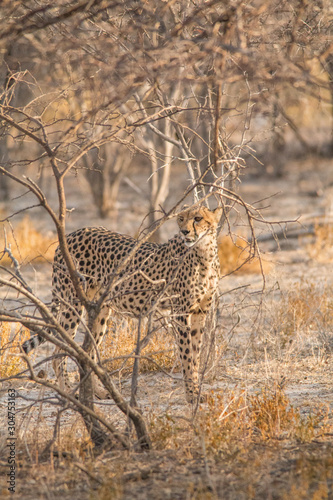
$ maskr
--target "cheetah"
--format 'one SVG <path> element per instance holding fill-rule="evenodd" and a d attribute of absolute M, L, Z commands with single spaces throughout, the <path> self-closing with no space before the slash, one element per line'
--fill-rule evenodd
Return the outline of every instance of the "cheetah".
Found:
<path fill-rule="evenodd" d="M 84 284 L 89 300 L 98 300 L 107 289 L 107 296 L 95 322 L 92 332 L 97 348 L 100 344 L 107 328 L 107 321 L 113 311 L 127 314 L 136 318 L 145 316 L 153 309 L 168 309 L 168 313 L 176 326 L 179 351 L 181 362 L 187 402 L 192 403 L 204 399 L 199 390 L 199 371 L 200 349 L 206 318 L 217 290 L 220 273 L 217 243 L 217 228 L 222 212 L 221 207 L 211 210 L 203 206 L 182 209 L 177 218 L 179 232 L 165 244 L 145 242 L 140 245 L 134 238 L 114 232 L 101 227 L 90 227 L 79 229 L 67 236 L 68 247 L 75 263 L 77 270 L 84 279 Z M 61 252 L 58 246 L 55 253 L 52 277 L 52 311 L 57 313 L 61 325 L 74 338 L 82 316 L 83 308 L 78 299 Z M 65 360 L 61 362 L 56 357 L 53 367 L 59 383 L 62 387 L 67 384 Z M 34 335 L 21 345 L 26 354 L 46 340 L 38 334 Z"/>

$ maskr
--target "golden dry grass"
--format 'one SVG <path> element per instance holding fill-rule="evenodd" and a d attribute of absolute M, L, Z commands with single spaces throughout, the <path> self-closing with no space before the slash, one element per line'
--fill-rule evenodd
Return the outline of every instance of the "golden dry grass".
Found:
<path fill-rule="evenodd" d="M 315 238 L 313 243 L 307 245 L 307 250 L 310 257 L 314 260 L 321 263 L 329 263 L 333 262 L 333 226 L 329 224 L 315 224 Z"/>
<path fill-rule="evenodd" d="M 320 436 L 327 430 L 328 408 L 324 406 L 313 410 L 312 415 L 302 416 L 298 408 L 293 407 L 282 388 L 277 385 L 272 388 L 264 387 L 261 392 L 251 395 L 245 392 L 235 393 L 231 391 L 221 395 L 213 396 L 208 399 L 208 407 L 199 411 L 197 426 L 197 433 L 205 438 L 207 452 L 214 455 L 228 454 L 243 451 L 252 442 L 287 439 L 303 442 L 308 442 Z"/>
<path fill-rule="evenodd" d="M 138 322 L 129 318 L 124 319 L 113 315 L 113 319 L 108 322 L 108 332 L 105 336 L 104 340 L 100 349 L 102 360 L 109 360 L 106 366 L 110 371 L 119 370 L 123 375 L 132 371 L 134 360 L 134 351 L 136 346 L 138 326 Z M 141 351 L 140 370 L 142 372 L 155 371 L 161 369 L 170 370 L 174 364 L 177 357 L 175 354 L 175 343 L 172 334 L 166 332 L 164 329 L 152 335 L 147 346 Z M 141 339 L 143 339 L 147 333 L 146 327 L 144 326 L 141 333 Z"/>
<path fill-rule="evenodd" d="M 211 465 L 221 463 L 239 467 L 246 462 L 251 476 L 258 471 L 263 472 L 265 467 L 261 461 L 263 457 L 260 450 L 266 455 L 269 450 L 277 457 L 284 446 L 309 445 L 315 441 L 327 439 L 333 429 L 328 406 L 323 405 L 312 408 L 309 414 L 303 416 L 299 408 L 293 406 L 282 388 L 276 385 L 272 388 L 266 386 L 258 393 L 250 394 L 246 391 L 226 391 L 220 395 L 212 395 L 208 398 L 207 405 L 200 408 L 197 416 L 193 419 L 175 415 L 151 413 L 149 417 L 149 430 L 156 450 L 179 450 L 183 456 L 195 456 L 204 454 Z M 250 466 L 249 455 L 254 450 L 254 462 Z M 251 484 L 252 479 L 248 477 L 246 484 Z M 238 498 L 236 495 L 229 498 Z M 309 484 L 306 491 L 310 490 Z"/>
<path fill-rule="evenodd" d="M 293 337 L 296 333 L 308 334 L 322 330 L 329 331 L 333 328 L 333 291 L 331 286 L 323 284 L 309 283 L 305 281 L 301 281 L 293 286 L 286 294 L 282 296 L 281 301 L 275 311 L 276 324 L 278 325 L 278 331 L 282 334 L 284 339 Z"/>
<path fill-rule="evenodd" d="M 218 253 L 220 264 L 221 274 L 224 275 L 234 272 L 238 274 L 244 274 L 267 273 L 271 268 L 272 264 L 261 259 L 261 262 L 258 257 L 250 255 L 249 249 L 249 244 L 243 239 L 239 237 L 235 239 L 228 235 L 218 237 Z"/>
<path fill-rule="evenodd" d="M 26 368 L 26 364 L 19 355 L 21 352 L 20 347 L 21 343 L 30 338 L 30 332 L 18 323 L 3 322 L 0 326 L 0 377 L 3 378 L 9 377 L 17 374 Z"/>
<path fill-rule="evenodd" d="M 32 260 L 45 262 L 45 260 L 52 261 L 57 244 L 57 239 L 53 236 L 45 235 L 38 231 L 29 216 L 25 216 L 17 225 L 13 230 L 8 225 L 0 224 L 0 252 L 2 252 L 5 246 L 4 226 L 6 227 L 7 241 L 7 245 L 10 244 L 13 255 L 20 263 L 24 262 L 28 262 Z M 7 266 L 11 264 L 12 262 L 7 253 L 1 258 L 1 264 Z"/>

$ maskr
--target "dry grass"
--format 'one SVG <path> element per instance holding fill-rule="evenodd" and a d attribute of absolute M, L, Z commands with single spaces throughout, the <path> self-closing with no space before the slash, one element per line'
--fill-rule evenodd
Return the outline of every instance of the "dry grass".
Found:
<path fill-rule="evenodd" d="M 272 264 L 261 259 L 261 262 L 258 257 L 253 257 L 248 250 L 249 244 L 244 239 L 237 237 L 234 241 L 229 234 L 225 236 L 219 236 L 218 241 L 218 253 L 220 264 L 221 274 L 226 275 L 234 272 L 238 274 L 244 274 L 267 273 L 271 268 Z"/>
<path fill-rule="evenodd" d="M 13 231 L 9 226 L 6 227 L 7 239 L 7 245 L 10 244 L 13 255 L 20 263 L 30 261 L 32 260 L 45 262 L 45 260 L 52 261 L 57 244 L 56 238 L 53 236 L 45 235 L 38 231 L 29 216 L 25 216 Z M 3 223 L 0 227 L 0 251 L 4 250 L 5 244 L 4 230 L 5 225 Z M 6 253 L 1 259 L 1 265 L 8 265 L 12 264 L 11 260 Z"/>
<path fill-rule="evenodd" d="M 153 412 L 150 416 L 150 429 L 154 444 L 159 449 L 186 449 L 186 444 L 190 443 L 191 447 L 200 451 L 204 439 L 204 447 L 208 455 L 216 459 L 229 457 L 235 454 L 245 453 L 250 446 L 255 443 L 279 443 L 288 441 L 301 443 L 308 443 L 323 436 L 327 432 L 332 432 L 332 426 L 329 422 L 329 409 L 325 406 L 315 407 L 309 415 L 301 415 L 299 408 L 294 408 L 283 389 L 276 383 L 273 389 L 265 387 L 258 393 L 252 395 L 244 391 L 227 391 L 222 395 L 212 395 L 208 398 L 207 405 L 200 408 L 198 415 L 191 423 L 181 418 L 167 414 L 163 415 L 157 415 Z"/>
<path fill-rule="evenodd" d="M 109 371 L 113 371 L 118 370 L 121 376 L 127 374 L 132 371 L 134 360 L 134 353 L 136 346 L 138 327 L 138 322 L 128 318 L 124 319 L 120 316 L 114 316 L 108 323 L 108 332 L 103 341 L 100 351 L 102 360 L 109 360 L 106 365 Z M 140 369 L 141 373 L 151 371 L 155 371 L 160 369 L 169 370 L 173 367 L 177 358 L 175 351 L 175 342 L 171 333 L 167 332 L 164 329 L 152 335 L 147 346 L 141 352 Z M 142 340 L 147 333 L 147 328 L 143 325 L 141 335 Z"/>
<path fill-rule="evenodd" d="M 64 500 L 129 500 L 134 498 L 138 500 L 174 498 L 181 500 L 216 500 L 220 498 L 227 500 L 265 500 L 269 498 L 280 500 L 322 500 L 331 499 L 333 475 L 332 446 L 318 443 L 315 448 L 312 444 L 285 443 L 280 441 L 277 445 L 256 443 L 248 446 L 245 453 L 235 453 L 220 459 L 209 454 L 188 442 L 187 448 L 163 451 L 155 450 L 149 453 L 120 452 L 115 450 L 98 457 L 94 457 L 85 453 L 50 456 L 48 460 L 39 458 L 34 454 L 31 461 L 24 459 L 24 451 L 22 449 L 16 497 L 31 500 L 60 497 Z M 5 498 L 9 497 L 5 489 L 5 473 L 0 478 L 0 493 Z M 75 448 L 75 440 L 71 441 Z"/>
<path fill-rule="evenodd" d="M 17 374 L 26 368 L 26 364 L 19 355 L 21 352 L 20 347 L 21 343 L 30 338 L 30 334 L 29 330 L 23 328 L 20 324 L 16 323 L 3 322 L 0 326 L 0 377 L 3 378 L 9 377 Z"/>
<path fill-rule="evenodd" d="M 224 498 L 229 500 L 267 498 L 302 500 L 331 498 L 333 480 L 332 457 L 332 447 L 328 444 L 333 428 L 327 407 L 313 407 L 310 414 L 302 415 L 300 409 L 292 405 L 281 386 L 276 385 L 273 389 L 266 387 L 256 394 L 250 394 L 245 391 L 227 391 L 222 395 L 211 395 L 194 420 L 188 415 L 151 414 L 150 419 L 150 430 L 155 448 L 172 452 L 176 463 L 176 456 L 180 462 L 173 468 L 173 475 L 177 474 L 177 467 L 184 471 L 183 487 L 188 493 L 178 498 Z M 198 477 L 201 462 L 204 471 Z M 190 463 L 195 463 L 193 474 Z M 270 496 L 273 487 L 275 492 L 274 496 Z M 172 482 L 177 482 L 174 476 Z M 293 496 L 288 495 L 293 490 Z"/>
<path fill-rule="evenodd" d="M 275 309 L 275 317 L 276 331 L 281 337 L 282 342 L 291 341 L 301 335 L 320 335 L 332 330 L 333 324 L 333 291 L 331 286 L 323 284 L 309 283 L 304 280 L 294 285 L 294 287 L 282 296 L 281 301 Z"/>
<path fill-rule="evenodd" d="M 315 229 L 315 239 L 313 243 L 307 245 L 307 250 L 311 259 L 321 263 L 329 263 L 333 262 L 333 226 L 329 224 L 316 224 Z"/>
<path fill-rule="evenodd" d="M 312 407 L 311 413 L 304 415 L 299 408 L 292 405 L 281 386 L 276 385 L 272 388 L 266 387 L 254 394 L 243 390 L 225 390 L 224 394 L 210 396 L 207 405 L 203 405 L 195 417 L 188 406 L 165 414 L 158 406 L 147 417 L 154 448 L 150 453 L 125 452 L 115 449 L 94 457 L 86 432 L 77 421 L 67 428 L 61 427 L 59 438 L 55 444 L 56 455 L 51 452 L 46 458 L 39 457 L 39 452 L 45 445 L 44 427 L 50 429 L 50 425 L 42 421 L 36 429 L 36 435 L 20 451 L 20 475 L 17 479 L 19 498 L 32 499 L 45 497 L 45 491 L 67 500 L 105 500 L 109 498 L 120 500 L 153 498 L 157 500 L 166 498 L 193 499 L 212 499 L 223 498 L 227 500 L 274 498 L 284 500 L 320 500 L 329 499 L 333 485 L 332 447 L 329 441 L 333 430 L 328 411 L 325 407 Z M 117 350 L 134 348 L 136 328 L 134 321 L 126 328 L 118 318 L 118 326 L 113 335 L 119 334 Z M 273 487 L 275 492 L 274 497 L 269 497 Z M 125 334 L 131 337 L 130 341 L 124 338 Z M 26 447 L 30 454 L 28 458 Z"/>
<path fill-rule="evenodd" d="M 260 437 L 264 440 L 277 440 L 286 439 L 295 440 L 298 442 L 310 442 L 314 439 L 320 438 L 327 430 L 329 409 L 325 405 L 313 408 L 311 415 L 301 416 L 300 409 L 292 406 L 289 399 L 281 388 L 277 384 L 275 389 L 263 388 L 260 394 L 254 395 L 249 397 L 249 415 L 251 423 L 251 428 L 260 433 Z"/>
<path fill-rule="evenodd" d="M 245 391 L 238 393 L 231 392 L 224 395 L 208 398 L 208 409 L 201 410 L 199 414 L 197 428 L 198 435 L 202 435 L 205 439 L 207 452 L 218 456 L 231 454 L 246 450 L 250 443 L 262 441 L 272 441 L 276 443 L 284 439 L 300 442 L 309 442 L 321 436 L 327 429 L 328 411 L 326 407 L 315 408 L 310 416 L 301 416 L 299 409 L 292 406 L 283 389 L 276 385 L 275 389 L 263 388 L 261 392 L 250 396 Z"/>

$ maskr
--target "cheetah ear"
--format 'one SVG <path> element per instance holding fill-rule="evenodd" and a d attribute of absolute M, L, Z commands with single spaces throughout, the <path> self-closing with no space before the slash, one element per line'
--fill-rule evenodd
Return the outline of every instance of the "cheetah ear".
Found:
<path fill-rule="evenodd" d="M 216 223 L 219 223 L 220 220 L 223 212 L 223 208 L 222 207 L 218 207 L 211 211 L 214 215 L 214 216 Z"/>

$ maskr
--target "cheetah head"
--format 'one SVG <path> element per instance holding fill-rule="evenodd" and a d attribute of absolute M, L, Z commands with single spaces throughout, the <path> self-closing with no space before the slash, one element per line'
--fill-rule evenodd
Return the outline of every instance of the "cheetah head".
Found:
<path fill-rule="evenodd" d="M 183 238 L 186 246 L 190 247 L 196 244 L 204 244 L 207 237 L 209 238 L 213 235 L 215 236 L 218 223 L 222 214 L 222 208 L 219 207 L 214 210 L 210 210 L 204 206 L 191 208 L 185 206 L 183 211 L 178 215 L 177 220 L 181 235 Z"/>

